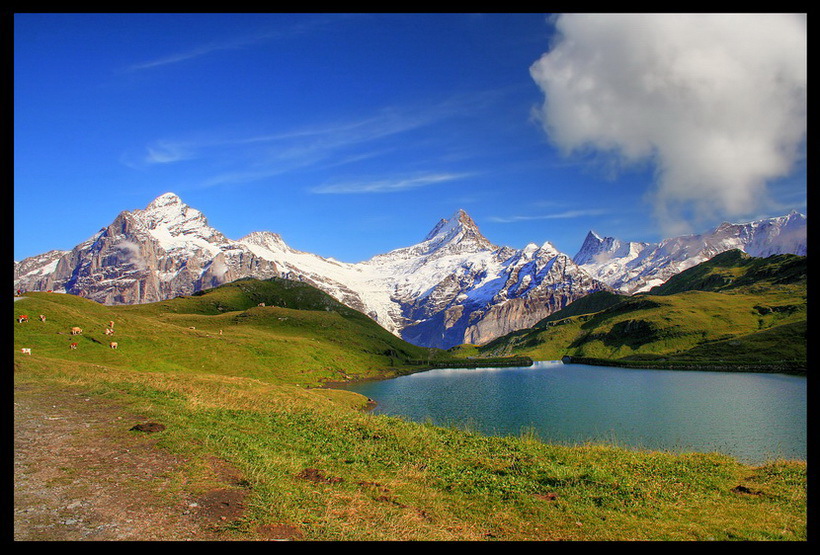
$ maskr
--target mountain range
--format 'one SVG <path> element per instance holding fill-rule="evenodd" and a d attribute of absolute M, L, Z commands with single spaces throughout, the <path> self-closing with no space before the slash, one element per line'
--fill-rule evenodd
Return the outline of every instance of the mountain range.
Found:
<path fill-rule="evenodd" d="M 539 360 L 554 360 L 566 357 L 575 362 L 656 368 L 746 370 L 805 374 L 807 351 L 807 257 L 789 254 L 755 257 L 733 248 L 677 274 L 645 295 L 629 295 L 600 292 L 592 294 L 549 316 L 532 327 L 516 331 L 479 347 L 461 346 L 461 352 L 485 356 L 519 355 Z"/>
<path fill-rule="evenodd" d="M 740 224 L 724 223 L 708 233 L 671 238 L 659 243 L 626 242 L 590 232 L 575 258 L 560 252 L 550 243 L 531 243 L 521 249 L 495 245 L 485 237 L 463 209 L 438 222 L 420 243 L 385 253 L 359 263 L 348 263 L 293 249 L 276 233 L 260 230 L 233 241 L 209 225 L 205 216 L 170 192 L 155 198 L 146 208 L 121 212 L 112 223 L 69 251 L 54 250 L 14 263 L 14 289 L 65 292 L 111 305 L 148 303 L 191 294 L 245 277 L 266 278 L 281 277 L 313 284 L 339 301 L 367 315 L 389 331 L 417 346 L 447 348 L 464 343 L 482 344 L 516 330 L 526 328 L 583 297 L 599 291 L 628 294 L 649 290 L 676 274 L 727 250 L 740 249 L 754 256 L 788 253 L 806 255 L 806 217 L 796 212 L 781 217 Z"/>

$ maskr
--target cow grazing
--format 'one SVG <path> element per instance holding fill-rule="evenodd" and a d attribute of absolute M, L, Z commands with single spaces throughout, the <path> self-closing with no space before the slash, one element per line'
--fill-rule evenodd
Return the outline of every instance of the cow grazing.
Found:
<path fill-rule="evenodd" d="M 109 328 L 113 330 L 114 326 L 114 321 L 109 321 Z"/>
<path fill-rule="evenodd" d="M 42 314 L 40 314 L 39 317 L 40 321 L 45 322 L 46 320 L 46 316 Z"/>
<path fill-rule="evenodd" d="M 72 327 L 71 330 L 71 335 L 77 335 L 82 334 L 83 330 L 81 328 L 77 327 Z"/>
<path fill-rule="evenodd" d="M 111 349 L 117 349 L 118 345 L 117 342 L 110 342 L 109 346 L 110 346 Z"/>
<path fill-rule="evenodd" d="M 110 328 L 106 328 L 104 332 L 106 336 L 107 335 L 112 335 L 114 334 L 114 330 Z"/>
<path fill-rule="evenodd" d="M 78 344 L 76 343 L 71 343 L 70 345 L 70 349 L 77 349 Z"/>
<path fill-rule="evenodd" d="M 21 352 L 24 354 L 32 355 L 31 354 L 31 349 L 29 348 L 21 348 Z"/>
<path fill-rule="evenodd" d="M 259 302 L 258 307 L 265 307 L 265 303 L 263 302 L 261 303 L 260 304 Z"/>
<path fill-rule="evenodd" d="M 29 317 L 26 315 L 20 315 L 18 319 L 18 323 L 28 322 L 29 321 Z"/>

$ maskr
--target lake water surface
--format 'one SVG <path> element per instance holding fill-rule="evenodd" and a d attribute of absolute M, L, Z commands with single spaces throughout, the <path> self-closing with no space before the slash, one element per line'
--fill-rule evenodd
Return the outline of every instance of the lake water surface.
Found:
<path fill-rule="evenodd" d="M 549 360 L 518 368 L 436 369 L 388 380 L 350 385 L 345 388 L 365 395 L 379 403 L 374 412 L 442 425 L 463 427 L 493 435 L 519 435 L 527 431 L 550 443 L 575 444 L 589 442 L 618 444 L 623 447 L 678 452 L 723 452 L 752 465 L 778 458 L 806 460 L 807 450 L 807 381 L 805 377 L 780 374 L 650 370 L 570 364 Z"/>

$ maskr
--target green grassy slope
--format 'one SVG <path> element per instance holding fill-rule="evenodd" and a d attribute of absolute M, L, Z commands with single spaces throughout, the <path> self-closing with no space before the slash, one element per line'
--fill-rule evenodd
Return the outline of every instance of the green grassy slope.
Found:
<path fill-rule="evenodd" d="M 126 365 L 130 368 L 146 371 L 207 372 L 310 385 L 350 378 L 379 377 L 406 370 L 408 361 L 449 358 L 445 352 L 413 346 L 386 331 L 366 316 L 339 303 L 324 293 L 306 284 L 275 279 L 266 281 L 242 280 L 195 295 L 145 305 L 105 306 L 75 296 L 34 292 L 17 303 L 14 309 L 31 317 L 28 323 L 18 324 L 15 333 L 15 349 L 27 347 L 44 356 L 110 365 Z M 109 320 L 115 322 L 114 335 L 110 337 L 103 334 Z M 82 336 L 70 336 L 69 331 L 74 325 L 83 328 Z M 116 351 L 107 347 L 112 340 L 118 343 Z M 36 319 L 39 314 L 46 314 L 46 323 Z M 76 350 L 68 349 L 71 342 L 79 344 Z"/>
<path fill-rule="evenodd" d="M 729 251 L 680 274 L 648 293 L 630 297 L 609 295 L 596 299 L 583 299 L 552 315 L 532 328 L 507 335 L 479 348 L 482 354 L 523 354 L 539 360 L 559 359 L 567 355 L 579 359 L 592 359 L 629 364 L 748 369 L 804 372 L 806 363 L 806 258 L 786 255 L 757 259 L 736 251 Z"/>
<path fill-rule="evenodd" d="M 805 285 L 807 278 L 807 257 L 785 254 L 763 258 L 757 258 L 735 249 L 718 254 L 708 261 L 675 275 L 662 285 L 654 287 L 648 293 L 652 295 L 667 295 L 694 290 L 722 292 L 763 290 L 794 285 Z"/>
<path fill-rule="evenodd" d="M 384 365 L 422 357 L 450 356 L 410 346 L 323 295 L 290 283 L 241 281 L 199 295 L 148 305 L 110 307 L 67 295 L 34 293 L 14 304 L 14 315 L 29 314 L 30 322 L 14 325 L 14 395 L 74 395 L 104 399 L 167 427 L 151 440 L 184 463 L 169 479 L 168 494 L 207 490 L 212 484 L 207 469 L 216 457 L 237 469 L 249 494 L 242 517 L 219 525 L 226 539 L 255 539 L 257 531 L 266 527 L 295 529 L 303 540 L 806 540 L 806 464 L 781 460 L 752 468 L 719 454 L 644 453 L 597 445 L 549 446 L 529 436 L 499 438 L 362 412 L 367 400 L 355 393 L 309 386 L 348 375 L 365 377 L 389 374 Z M 118 350 L 110 349 L 103 329 L 113 319 Z M 71 468 L 54 469 L 55 479 L 71 479 Z M 81 336 L 68 335 L 71 325 L 84 328 Z M 20 347 L 31 347 L 32 355 L 21 354 Z M 123 431 L 134 423 L 123 417 Z M 130 448 L 126 435 L 120 453 Z"/>

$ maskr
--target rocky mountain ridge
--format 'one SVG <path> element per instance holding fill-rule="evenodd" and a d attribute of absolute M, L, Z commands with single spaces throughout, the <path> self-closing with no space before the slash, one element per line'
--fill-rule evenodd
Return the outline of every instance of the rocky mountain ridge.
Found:
<path fill-rule="evenodd" d="M 776 254 L 794 254 L 803 256 L 807 255 L 807 227 L 805 215 L 793 211 L 784 216 L 739 224 L 725 222 L 708 232 L 671 238 L 655 243 L 627 242 L 611 237 L 602 237 L 593 231 L 589 232 L 580 250 L 573 258 L 574 262 L 594 277 L 606 283 L 621 293 L 630 294 L 645 292 L 667 281 L 670 277 L 709 259 L 722 252 L 738 249 L 752 256 L 764 258 Z"/>
<path fill-rule="evenodd" d="M 440 220 L 420 243 L 381 254 L 363 262 L 351 264 L 292 249 L 278 234 L 263 230 L 232 241 L 209 225 L 204 215 L 169 192 L 152 201 L 145 209 L 121 212 L 112 223 L 69 251 L 52 251 L 15 263 L 14 289 L 58 291 L 83 296 L 104 304 L 129 304 L 153 302 L 203 290 L 244 277 L 281 277 L 308 282 L 347 305 L 370 316 L 389 331 L 416 345 L 445 348 L 464 343 L 482 344 L 511 331 L 527 327 L 581 297 L 597 291 L 623 291 L 656 284 L 654 280 L 711 251 L 704 249 L 673 247 L 673 243 L 660 243 L 663 247 L 640 243 L 626 243 L 590 234 L 575 259 L 559 251 L 548 242 L 519 249 L 491 244 L 467 213 L 459 209 L 449 218 Z M 763 233 L 745 233 L 743 228 L 722 230 L 728 239 L 713 246 L 730 245 L 729 236 L 744 236 L 747 243 L 763 245 Z M 769 249 L 780 248 L 770 242 Z"/>

